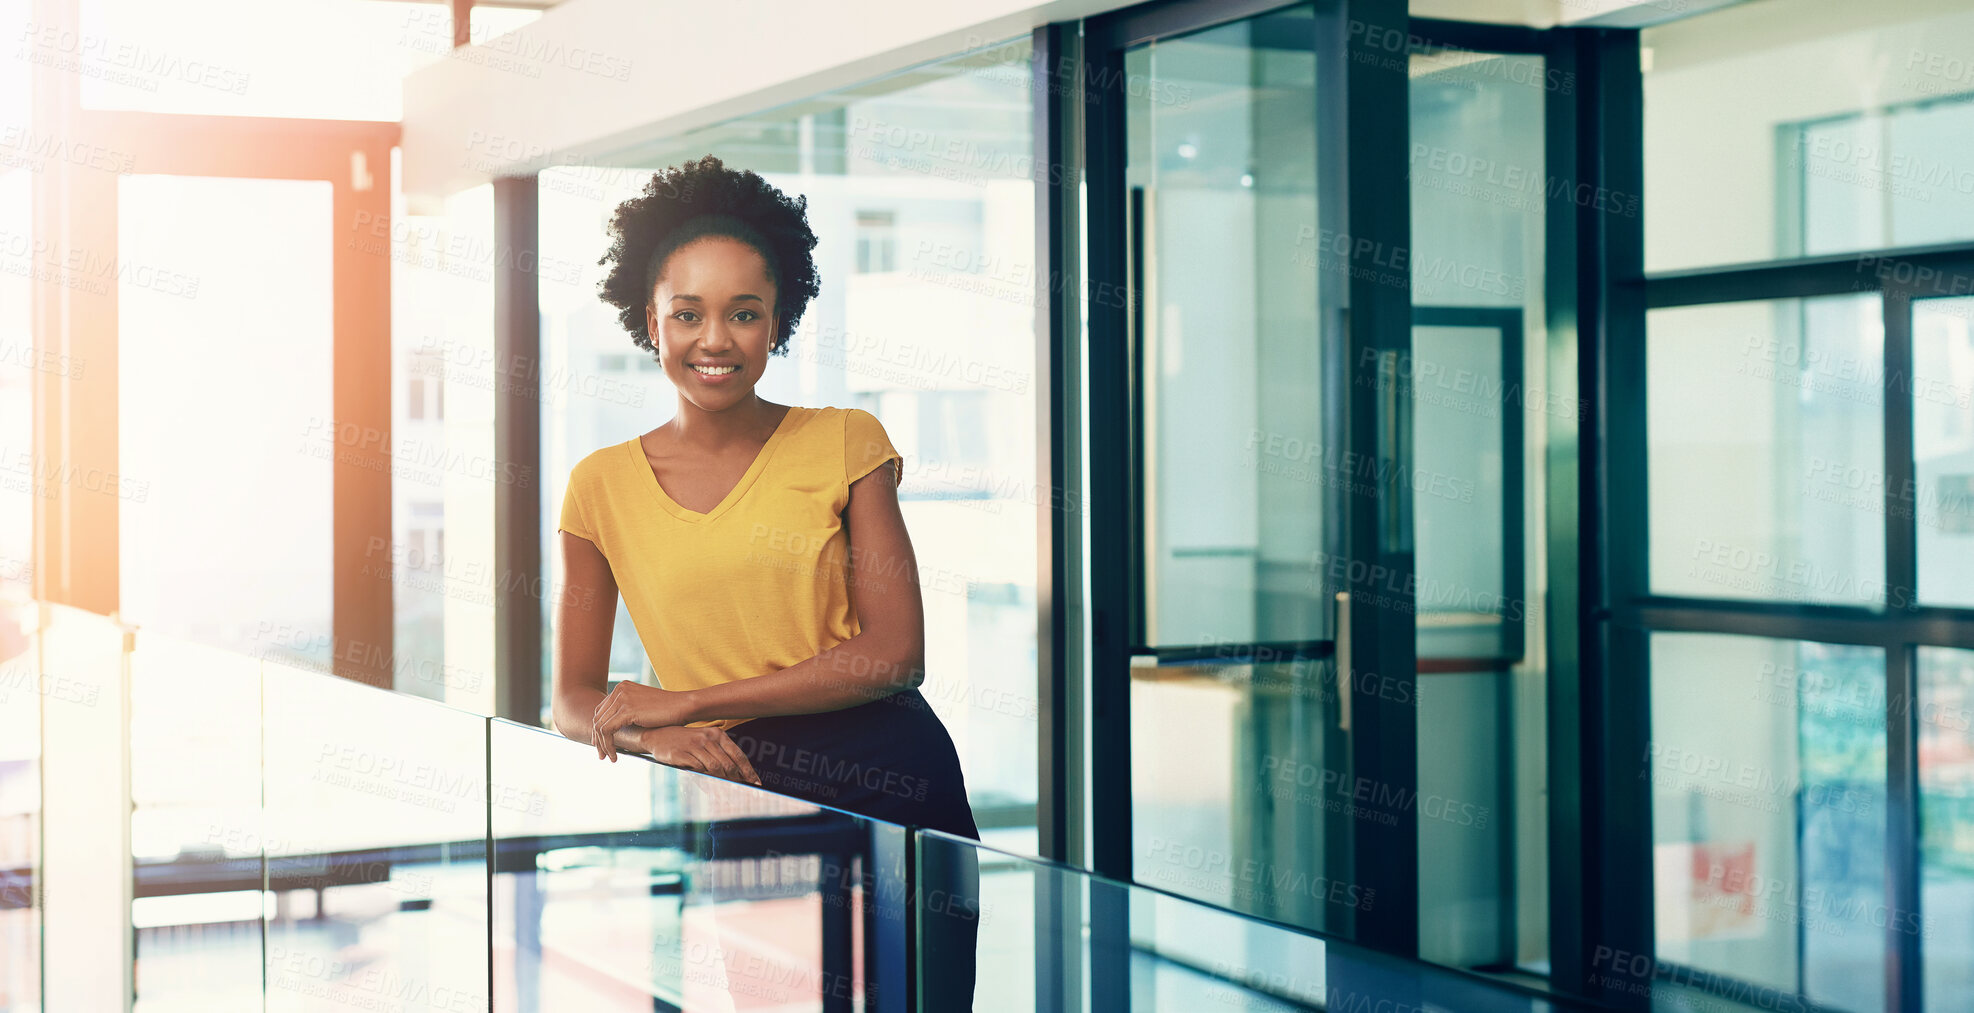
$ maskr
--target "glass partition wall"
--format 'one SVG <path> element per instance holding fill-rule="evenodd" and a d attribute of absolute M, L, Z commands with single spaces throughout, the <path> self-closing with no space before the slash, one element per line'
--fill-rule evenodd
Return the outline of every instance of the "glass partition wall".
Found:
<path fill-rule="evenodd" d="M 1619 465 L 1647 508 L 1613 510 L 1620 543 L 1633 545 L 1637 579 L 1618 614 L 1640 649 L 1613 660 L 1651 682 L 1650 743 L 1641 760 L 1651 791 L 1654 938 L 1662 971 L 1721 995 L 1758 987 L 1836 1011 L 1951 1010 L 1965 1005 L 1969 976 L 1969 784 L 1968 651 L 1974 644 L 1974 509 L 1974 347 L 1969 338 L 1974 298 L 1974 88 L 1961 57 L 1974 49 L 1974 13 L 1919 1 L 1872 6 L 1799 0 L 1721 10 L 1642 31 L 1646 297 L 1640 397 L 1616 408 L 1621 427 L 1636 427 L 1643 458 Z"/>
<path fill-rule="evenodd" d="M 1092 156 L 1092 179 L 1118 188 L 1106 215 L 1093 196 L 1091 250 L 1115 246 L 1115 275 L 1094 268 L 1093 286 L 1121 276 L 1131 297 L 1115 314 L 1125 347 L 1106 350 L 1098 321 L 1091 331 L 1093 430 L 1129 423 L 1093 455 L 1123 455 L 1121 513 L 1129 580 L 1109 586 L 1131 616 L 1128 763 L 1131 879 L 1143 885 L 1469 969 L 1530 979 L 1548 966 L 1548 600 L 1542 581 L 1552 488 L 1545 461 L 1581 417 L 1573 374 L 1551 381 L 1549 324 L 1549 118 L 1556 89 L 1541 32 L 1491 33 L 1448 22 L 1390 28 L 1377 5 L 1319 4 L 1114 14 L 1088 35 L 1110 55 L 1086 55 L 1119 124 L 1090 130 L 1091 146 L 1116 145 L 1115 167 Z M 1107 404 L 1098 383 L 1106 354 L 1124 356 L 1125 395 Z"/>

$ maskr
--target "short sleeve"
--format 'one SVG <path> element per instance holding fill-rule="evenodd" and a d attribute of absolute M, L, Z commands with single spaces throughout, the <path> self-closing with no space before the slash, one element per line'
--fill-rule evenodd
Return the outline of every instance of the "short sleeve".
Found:
<path fill-rule="evenodd" d="M 581 462 L 573 469 L 565 486 L 559 523 L 559 530 L 568 532 L 595 543 L 596 536 L 589 514 L 588 469 Z"/>
<path fill-rule="evenodd" d="M 853 408 L 847 410 L 844 417 L 845 437 L 845 484 L 852 484 L 872 471 L 887 460 L 895 460 L 894 471 L 896 484 L 902 484 L 902 455 L 893 447 L 881 422 L 867 410 Z"/>

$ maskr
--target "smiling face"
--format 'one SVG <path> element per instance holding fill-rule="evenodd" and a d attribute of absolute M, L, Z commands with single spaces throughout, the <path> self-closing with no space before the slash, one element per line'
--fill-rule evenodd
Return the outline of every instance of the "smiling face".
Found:
<path fill-rule="evenodd" d="M 647 330 L 658 349 L 663 371 L 684 397 L 703 409 L 716 412 L 748 401 L 766 366 L 775 331 L 773 312 L 777 292 L 762 255 L 750 245 L 726 236 L 706 235 L 679 247 L 666 261 L 647 308 Z"/>

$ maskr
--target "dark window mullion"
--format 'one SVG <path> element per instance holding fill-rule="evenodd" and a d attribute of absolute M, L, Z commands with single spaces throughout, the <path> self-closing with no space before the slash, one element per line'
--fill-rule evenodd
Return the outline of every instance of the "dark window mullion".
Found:
<path fill-rule="evenodd" d="M 1894 282 L 1886 288 L 1883 298 L 1883 409 L 1885 557 L 1888 612 L 1908 611 L 1917 603 L 1916 488 L 1912 399 L 1914 358 L 1912 343 L 1912 297 L 1909 289 Z"/>
<path fill-rule="evenodd" d="M 1890 910 L 1884 943 L 1888 962 L 1885 997 L 1886 1009 L 1920 1009 L 1923 976 L 1920 935 L 1905 930 L 1901 913 L 1919 911 L 1919 806 L 1917 760 L 1915 651 L 1911 643 L 1899 643 L 1886 652 L 1886 806 L 1887 904 Z M 1893 277 L 1883 297 L 1884 501 L 1887 611 L 1901 618 L 1917 604 L 1917 505 L 1914 444 L 1912 318 L 1914 306 L 1911 288 Z"/>
<path fill-rule="evenodd" d="M 1890 960 L 1886 981 L 1885 1008 L 1889 1010 L 1922 1010 L 1923 955 L 1917 917 L 1924 917 L 1920 902 L 1920 809 L 1917 747 L 1916 648 L 1906 643 L 1886 652 L 1886 792 L 1887 917 L 1885 942 Z"/>

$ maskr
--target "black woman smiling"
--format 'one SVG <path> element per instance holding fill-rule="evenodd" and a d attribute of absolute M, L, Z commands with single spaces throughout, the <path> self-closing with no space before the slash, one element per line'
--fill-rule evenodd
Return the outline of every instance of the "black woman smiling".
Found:
<path fill-rule="evenodd" d="M 863 410 L 771 404 L 755 391 L 773 357 L 786 355 L 802 313 L 820 290 L 805 196 L 789 198 L 751 171 L 729 169 L 711 155 L 658 173 L 612 214 L 601 293 L 639 348 L 654 355 L 677 392 L 677 412 L 667 423 L 584 456 L 571 472 L 560 515 L 562 564 L 570 590 L 557 610 L 552 717 L 557 730 L 613 760 L 620 750 L 647 754 L 662 763 L 751 784 L 880 819 L 979 839 L 954 741 L 918 689 L 926 678 L 923 608 L 914 553 L 897 498 L 904 465 L 878 418 Z M 659 685 L 622 682 L 607 691 L 607 660 L 620 592 Z"/>

